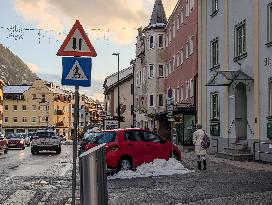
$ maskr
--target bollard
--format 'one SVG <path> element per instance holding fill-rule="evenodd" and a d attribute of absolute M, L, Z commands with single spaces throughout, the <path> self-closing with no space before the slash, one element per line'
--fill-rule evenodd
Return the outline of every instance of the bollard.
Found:
<path fill-rule="evenodd" d="M 79 158 L 80 174 L 80 205 L 108 205 L 107 182 L 106 164 L 105 157 L 105 144 L 102 144 L 91 149 L 87 152 L 83 153 Z"/>

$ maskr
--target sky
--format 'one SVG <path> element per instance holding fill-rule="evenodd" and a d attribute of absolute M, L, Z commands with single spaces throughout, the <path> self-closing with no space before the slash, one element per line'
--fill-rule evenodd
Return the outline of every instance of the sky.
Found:
<path fill-rule="evenodd" d="M 34 72 L 39 76 L 60 84 L 62 70 L 61 57 L 55 56 L 58 50 L 76 20 L 79 20 L 89 37 L 98 55 L 93 59 L 92 78 L 92 84 L 91 88 L 83 88 L 82 91 L 96 99 L 103 100 L 103 83 L 106 77 L 117 71 L 117 58 L 111 54 L 115 52 L 120 53 L 120 69 L 126 68 L 130 65 L 130 61 L 135 57 L 135 47 L 137 32 L 137 28 L 148 26 L 155 0 L 69 0 L 0 0 L 0 43 L 9 48 L 13 53 L 21 58 L 30 68 Z M 167 18 L 171 13 L 177 1 L 177 0 L 163 0 Z"/>

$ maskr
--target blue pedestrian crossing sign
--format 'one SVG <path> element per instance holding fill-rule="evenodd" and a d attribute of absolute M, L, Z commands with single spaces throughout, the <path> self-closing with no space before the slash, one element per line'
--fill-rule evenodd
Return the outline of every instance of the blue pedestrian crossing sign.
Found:
<path fill-rule="evenodd" d="M 86 87 L 90 87 L 91 85 L 91 72 L 92 62 L 91 58 L 73 57 L 63 57 L 62 62 L 63 66 L 62 81 L 62 85 L 74 85 Z"/>

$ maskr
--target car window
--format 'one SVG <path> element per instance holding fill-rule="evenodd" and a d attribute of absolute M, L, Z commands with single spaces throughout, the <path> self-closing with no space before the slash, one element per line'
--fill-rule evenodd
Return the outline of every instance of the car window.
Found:
<path fill-rule="evenodd" d="M 98 133 L 92 142 L 95 143 L 101 144 L 105 143 L 114 142 L 116 138 L 116 133 L 114 132 L 106 132 L 102 133 Z"/>
<path fill-rule="evenodd" d="M 55 134 L 54 132 L 37 132 L 36 135 L 37 136 L 40 138 L 50 138 L 56 135 Z"/>
<path fill-rule="evenodd" d="M 91 141 L 96 137 L 96 133 L 91 133 L 89 134 L 83 138 L 83 141 Z"/>
<path fill-rule="evenodd" d="M 124 137 L 125 141 L 143 141 L 144 138 L 143 133 L 142 131 L 128 131 L 130 132 L 126 132 Z"/>
<path fill-rule="evenodd" d="M 145 141 L 150 142 L 159 142 L 157 143 L 162 142 L 161 138 L 156 134 L 151 132 L 146 132 L 145 131 L 144 136 Z"/>
<path fill-rule="evenodd" d="M 23 135 L 21 134 L 15 134 L 15 137 L 18 138 L 23 138 Z"/>
<path fill-rule="evenodd" d="M 15 138 L 15 135 L 10 133 L 10 134 L 7 135 L 7 139 Z"/>

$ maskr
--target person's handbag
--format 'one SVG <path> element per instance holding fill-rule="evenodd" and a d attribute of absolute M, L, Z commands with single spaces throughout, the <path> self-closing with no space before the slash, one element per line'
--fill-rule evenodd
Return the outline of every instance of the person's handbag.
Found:
<path fill-rule="evenodd" d="M 210 140 L 208 136 L 204 130 L 202 131 L 204 131 L 204 135 L 203 139 L 201 143 L 201 147 L 204 149 L 208 149 L 210 146 Z"/>

